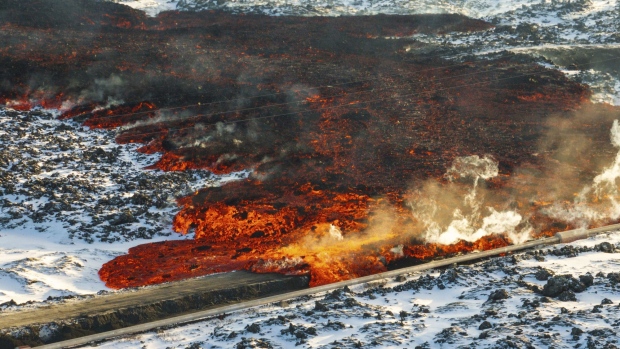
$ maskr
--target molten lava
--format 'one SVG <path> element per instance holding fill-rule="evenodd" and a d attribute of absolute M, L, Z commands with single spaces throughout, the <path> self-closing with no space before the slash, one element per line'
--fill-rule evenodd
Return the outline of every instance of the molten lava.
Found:
<path fill-rule="evenodd" d="M 547 163 L 565 159 L 560 142 L 548 137 L 552 128 L 571 118 L 573 129 L 589 131 L 582 138 L 603 152 L 579 166 L 581 172 L 564 172 L 580 178 L 592 177 L 614 151 L 608 140 L 609 122 L 620 112 L 589 105 L 588 87 L 568 80 L 562 73 L 535 65 L 530 59 L 509 54 L 493 60 L 476 60 L 460 64 L 406 50 L 411 34 L 490 29 L 491 24 L 454 15 L 344 17 L 332 18 L 237 16 L 216 12 L 166 12 L 151 20 L 121 5 L 84 0 L 84 13 L 64 27 L 52 0 L 8 1 L 13 16 L 5 16 L 0 38 L 9 43 L 0 49 L 0 60 L 7 69 L 0 72 L 0 77 L 11 84 L 0 84 L 0 103 L 12 101 L 23 108 L 53 100 L 60 106 L 73 105 L 61 117 L 85 119 L 85 125 L 97 128 L 123 127 L 117 142 L 145 144 L 139 151 L 163 154 L 151 168 L 172 171 L 206 169 L 220 175 L 250 169 L 250 178 L 203 189 L 179 200 L 180 211 L 174 219 L 174 230 L 180 233 L 196 232 L 194 240 L 161 242 L 135 247 L 101 267 L 100 276 L 110 288 L 139 286 L 240 269 L 310 276 L 312 286 L 384 271 L 403 259 L 413 261 L 503 246 L 514 242 L 505 232 L 485 220 L 495 234 L 447 245 L 427 242 L 421 215 L 415 216 L 412 207 L 424 200 L 422 185 L 452 192 L 451 196 L 480 199 L 498 217 L 512 208 L 524 218 L 514 229 L 531 230 L 531 236 L 547 235 L 570 226 L 543 214 L 556 202 L 569 202 L 576 192 L 557 192 L 551 197 L 536 183 L 550 172 Z M 448 180 L 444 176 L 456 159 L 472 155 L 491 155 L 499 165 L 497 177 Z M 461 212 L 482 221 L 483 212 L 472 203 Z M 32 9 L 46 19 L 42 22 L 30 21 Z M 597 119 L 578 119 L 575 114 L 606 115 Z M 438 210 L 449 212 L 451 205 L 439 203 Z"/>

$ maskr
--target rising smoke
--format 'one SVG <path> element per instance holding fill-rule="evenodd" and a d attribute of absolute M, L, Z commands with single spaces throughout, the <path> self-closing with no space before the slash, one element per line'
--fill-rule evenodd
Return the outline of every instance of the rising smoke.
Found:
<path fill-rule="evenodd" d="M 619 189 L 620 167 L 620 126 L 618 120 L 611 121 L 608 114 L 591 115 L 591 110 L 584 110 L 574 113 L 570 118 L 549 118 L 546 135 L 540 139 L 538 163 L 527 163 L 516 169 L 507 181 L 500 188 L 486 189 L 487 181 L 498 181 L 499 163 L 488 156 L 480 157 L 476 155 L 456 158 L 444 177 L 446 181 L 429 180 L 414 190 L 408 205 L 418 226 L 414 229 L 427 243 L 453 244 L 461 240 L 472 242 L 489 235 L 505 235 L 512 243 L 521 243 L 531 238 L 535 234 L 544 234 L 547 227 L 539 221 L 550 221 L 561 222 L 576 228 L 589 227 L 611 223 L 620 219 L 620 193 Z M 615 156 L 611 156 L 609 143 L 605 144 L 591 135 L 591 124 L 602 125 L 611 125 L 611 144 L 615 150 Z"/>
<path fill-rule="evenodd" d="M 585 227 L 607 223 L 620 218 L 620 194 L 617 181 L 620 176 L 620 124 L 606 113 L 590 114 L 591 110 L 587 109 L 563 118 L 550 118 L 533 162 L 523 164 L 510 174 L 500 172 L 500 162 L 489 155 L 473 155 L 456 157 L 441 179 L 427 179 L 406 194 L 405 209 L 400 209 L 384 198 L 374 198 L 366 228 L 358 232 L 348 231 L 337 221 L 319 224 L 306 234 L 302 240 L 279 249 L 277 256 L 306 256 L 305 261 L 313 265 L 328 263 L 354 265 L 359 256 L 393 256 L 396 260 L 404 255 L 404 246 L 410 245 L 412 241 L 444 245 L 451 245 L 460 241 L 473 242 L 489 236 L 502 236 L 512 243 L 519 244 L 546 233 L 550 222 L 561 222 L 574 227 Z M 611 123 L 611 141 L 598 139 L 586 125 L 597 125 L 608 128 Z"/>
<path fill-rule="evenodd" d="M 587 227 L 594 223 L 605 223 L 611 221 L 617 221 L 620 217 L 620 195 L 618 186 L 620 175 L 620 128 L 618 120 L 614 120 L 611 130 L 611 142 L 618 151 L 612 163 L 606 167 L 597 175 L 593 179 L 590 183 L 584 185 L 571 202 L 555 203 L 545 210 L 548 215 L 555 219 L 569 222 L 579 227 Z"/>
<path fill-rule="evenodd" d="M 506 234 L 513 243 L 520 243 L 527 240 L 532 228 L 523 222 L 523 218 L 517 211 L 498 209 L 498 205 L 491 191 L 480 186 L 480 182 L 494 178 L 499 174 L 498 162 L 487 156 L 481 158 L 477 155 L 469 156 L 456 158 L 445 176 L 449 183 L 440 183 L 434 180 L 430 180 L 424 183 L 420 189 L 414 191 L 413 196 L 408 205 L 425 241 L 442 244 L 453 244 L 461 240 L 473 242 L 487 235 L 500 234 Z"/>

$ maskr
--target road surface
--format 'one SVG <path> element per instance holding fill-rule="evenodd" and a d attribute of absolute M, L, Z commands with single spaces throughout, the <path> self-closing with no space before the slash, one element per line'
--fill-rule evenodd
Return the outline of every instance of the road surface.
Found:
<path fill-rule="evenodd" d="M 70 300 L 65 303 L 56 304 L 29 310 L 0 314 L 0 329 L 12 327 L 18 327 L 107 313 L 126 308 L 138 308 L 166 301 L 171 301 L 206 294 L 212 299 L 211 304 L 196 304 L 195 310 L 202 309 L 222 303 L 227 303 L 293 291 L 307 285 L 307 280 L 274 274 L 257 274 L 241 271 L 219 274 L 139 289 L 135 291 L 125 291 L 96 297 L 84 300 Z M 234 295 L 232 299 L 227 299 L 226 295 L 231 294 L 231 290 L 246 293 L 244 298 Z M 176 315 L 171 312 L 169 316 Z"/>

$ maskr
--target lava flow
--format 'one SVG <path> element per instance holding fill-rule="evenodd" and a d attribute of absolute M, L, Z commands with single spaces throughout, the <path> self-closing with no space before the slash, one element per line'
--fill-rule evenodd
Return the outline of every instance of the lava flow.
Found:
<path fill-rule="evenodd" d="M 11 84 L 0 84 L 0 102 L 31 106 L 60 98 L 65 117 L 83 118 L 89 127 L 110 128 L 122 126 L 117 142 L 145 144 L 140 151 L 163 154 L 152 167 L 169 172 L 203 168 L 220 175 L 248 169 L 249 178 L 207 188 L 178 200 L 180 211 L 173 220 L 174 230 L 183 234 L 195 232 L 195 240 L 171 241 L 141 245 L 103 265 L 99 276 L 112 288 L 139 286 L 240 269 L 310 276 L 312 286 L 384 271 L 401 263 L 413 263 L 434 257 L 498 247 L 585 224 L 600 224 L 619 218 L 612 214 L 594 214 L 596 203 L 614 196 L 586 190 L 597 186 L 596 177 L 612 162 L 618 149 L 608 136 L 613 120 L 620 117 L 618 109 L 590 104 L 588 87 L 568 80 L 562 73 L 539 66 L 527 57 L 508 54 L 492 59 L 474 59 L 459 64 L 423 53 L 435 48 L 406 37 L 416 33 L 439 34 L 454 31 L 488 30 L 491 24 L 453 15 L 389 16 L 318 18 L 239 16 L 216 12 L 187 13 L 167 12 L 151 19 L 120 5 L 81 0 L 87 13 L 62 28 L 53 12 L 40 9 L 57 6 L 50 0 L 10 1 L 2 23 L 0 60 L 7 69 L 0 77 Z M 29 8 L 25 4 L 32 4 L 47 19 L 39 24 L 14 14 Z M 580 209 L 582 221 L 564 219 L 562 212 Z"/>

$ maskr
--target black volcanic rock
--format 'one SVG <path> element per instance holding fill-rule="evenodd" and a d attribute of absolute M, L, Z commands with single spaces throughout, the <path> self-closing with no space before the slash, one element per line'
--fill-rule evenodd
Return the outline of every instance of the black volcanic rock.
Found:
<path fill-rule="evenodd" d="M 322 303 L 316 300 L 314 310 L 317 311 L 324 312 L 329 310 L 329 308 L 325 305 Z"/>
<path fill-rule="evenodd" d="M 616 250 L 615 246 L 608 242 L 604 242 L 595 246 L 595 249 L 598 251 L 608 253 L 615 253 L 616 251 Z"/>
<path fill-rule="evenodd" d="M 620 273 L 618 272 L 612 272 L 607 274 L 607 277 L 612 284 L 615 285 L 619 283 L 620 283 Z"/>
<path fill-rule="evenodd" d="M 542 291 L 544 296 L 553 297 L 557 297 L 561 300 L 575 300 L 574 293 L 583 292 L 587 287 L 584 283 L 569 274 L 565 274 L 567 275 L 554 276 L 549 279 L 545 285 Z"/>
<path fill-rule="evenodd" d="M 594 277 L 590 274 L 584 274 L 586 275 L 581 275 L 579 276 L 579 280 L 587 287 L 592 286 L 594 282 Z"/>
<path fill-rule="evenodd" d="M 478 329 L 481 330 L 485 330 L 491 328 L 493 328 L 492 327 L 491 323 L 487 321 L 483 321 L 479 326 Z"/>
<path fill-rule="evenodd" d="M 535 278 L 540 281 L 544 281 L 550 279 L 548 278 L 554 275 L 554 273 L 553 272 L 547 269 L 540 267 L 536 273 L 535 274 Z"/>
<path fill-rule="evenodd" d="M 245 330 L 248 332 L 253 333 L 259 333 L 261 329 L 259 324 L 255 323 L 252 324 L 247 326 L 246 326 Z"/>
<path fill-rule="evenodd" d="M 562 292 L 557 296 L 557 298 L 558 300 L 563 301 L 578 301 L 574 292 L 570 290 L 566 290 Z"/>
<path fill-rule="evenodd" d="M 508 292 L 504 289 L 500 289 L 493 291 L 489 296 L 487 302 L 496 302 L 501 300 L 508 299 L 510 296 Z"/>

